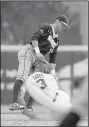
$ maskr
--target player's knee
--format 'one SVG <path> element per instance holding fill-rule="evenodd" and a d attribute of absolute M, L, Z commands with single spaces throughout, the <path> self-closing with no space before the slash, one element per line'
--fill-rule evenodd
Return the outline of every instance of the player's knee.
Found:
<path fill-rule="evenodd" d="M 28 74 L 24 73 L 24 76 L 21 72 L 19 75 L 18 73 L 17 79 L 22 80 L 24 82 L 27 80 L 28 76 Z"/>
<path fill-rule="evenodd" d="M 28 74 L 25 73 L 23 77 L 24 81 L 26 81 L 28 77 Z"/>

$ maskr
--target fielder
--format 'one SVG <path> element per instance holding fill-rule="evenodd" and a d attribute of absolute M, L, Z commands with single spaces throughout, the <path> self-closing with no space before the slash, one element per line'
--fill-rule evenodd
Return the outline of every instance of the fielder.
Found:
<path fill-rule="evenodd" d="M 34 72 L 36 73 L 31 74 L 28 78 L 25 85 L 20 89 L 24 92 L 27 91 L 29 94 L 35 101 L 49 109 L 53 112 L 59 113 L 63 114 L 68 112 L 70 110 L 72 106 L 70 100 L 70 96 L 69 98 L 68 94 L 61 90 L 58 86 L 58 84 L 56 80 L 52 75 L 39 72 Z M 25 101 L 23 100 L 25 98 L 22 98 L 22 100 L 21 100 L 24 106 L 25 106 Z M 27 113 L 29 112 L 27 111 L 26 111 Z"/>
<path fill-rule="evenodd" d="M 56 64 L 55 63 L 56 61 L 57 49 L 59 45 L 58 33 L 59 33 L 66 29 L 64 28 L 69 28 L 68 23 L 68 19 L 65 15 L 59 14 L 61 15 L 57 16 L 55 22 L 52 24 L 45 24 L 38 26 L 37 30 L 36 31 L 32 36 L 31 39 L 28 44 L 23 47 L 19 52 L 18 55 L 18 59 L 19 63 L 17 79 L 16 79 L 13 90 L 13 99 L 12 104 L 11 104 L 9 109 L 12 110 L 16 110 L 24 108 L 23 106 L 18 103 L 18 95 L 21 87 L 25 82 L 27 79 L 29 74 L 31 74 L 30 70 L 32 66 L 36 67 L 38 62 L 38 61 L 42 61 L 48 65 L 46 66 L 50 66 L 51 69 L 51 74 L 55 76 L 55 68 Z M 46 61 L 44 57 L 48 52 L 49 54 L 49 63 Z M 50 62 L 50 65 L 49 64 Z"/>

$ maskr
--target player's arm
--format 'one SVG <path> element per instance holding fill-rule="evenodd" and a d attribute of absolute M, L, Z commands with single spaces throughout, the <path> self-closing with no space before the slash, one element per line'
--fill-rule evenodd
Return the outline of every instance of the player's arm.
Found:
<path fill-rule="evenodd" d="M 44 33 L 41 32 L 43 32 L 39 27 L 33 35 L 32 35 L 31 39 L 31 43 L 35 51 L 36 55 L 39 60 L 43 60 L 44 58 L 42 54 L 41 55 L 40 51 L 38 43 L 40 43 L 38 41 L 39 37 Z"/>
<path fill-rule="evenodd" d="M 38 41 L 34 40 L 33 39 L 32 44 L 36 54 L 37 58 L 42 61 L 44 60 L 44 56 L 40 53 L 40 50 L 38 46 Z"/>
<path fill-rule="evenodd" d="M 56 46 L 52 53 L 49 54 L 49 61 L 51 68 L 51 74 L 54 75 L 55 75 L 56 62 L 57 50 L 58 46 Z"/>
<path fill-rule="evenodd" d="M 37 47 L 39 50 L 38 44 L 38 40 L 41 34 L 41 33 L 40 29 L 37 29 L 35 33 L 32 35 L 31 39 L 31 43 L 34 49 Z"/>
<path fill-rule="evenodd" d="M 43 61 L 44 59 L 43 55 L 40 53 L 39 45 L 38 42 L 39 44 L 38 40 L 40 39 L 40 37 L 47 35 L 45 34 L 49 35 L 50 33 L 49 27 L 50 29 L 49 25 L 42 25 L 38 27 L 36 31 L 31 38 L 31 43 L 35 51 L 38 58 L 38 59 Z"/>

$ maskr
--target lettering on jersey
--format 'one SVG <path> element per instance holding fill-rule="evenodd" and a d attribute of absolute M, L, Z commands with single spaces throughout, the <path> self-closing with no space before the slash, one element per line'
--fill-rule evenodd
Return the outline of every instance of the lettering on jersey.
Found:
<path fill-rule="evenodd" d="M 54 100 L 53 98 L 53 102 L 55 102 L 59 94 L 57 91 L 55 94 Z"/>
<path fill-rule="evenodd" d="M 39 78 L 44 78 L 43 74 L 37 74 L 31 77 L 35 80 Z"/>

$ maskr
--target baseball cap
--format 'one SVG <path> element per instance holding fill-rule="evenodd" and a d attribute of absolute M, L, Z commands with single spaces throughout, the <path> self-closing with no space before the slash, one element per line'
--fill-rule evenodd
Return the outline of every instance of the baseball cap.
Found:
<path fill-rule="evenodd" d="M 68 24 L 68 19 L 65 15 L 61 14 L 60 14 L 55 18 L 57 19 L 63 23 L 63 25 L 69 29 L 70 29 L 69 25 Z"/>

